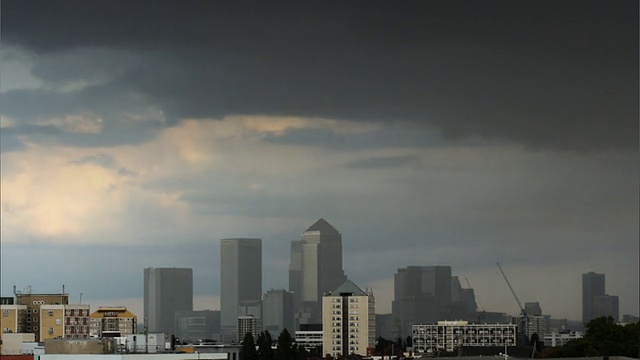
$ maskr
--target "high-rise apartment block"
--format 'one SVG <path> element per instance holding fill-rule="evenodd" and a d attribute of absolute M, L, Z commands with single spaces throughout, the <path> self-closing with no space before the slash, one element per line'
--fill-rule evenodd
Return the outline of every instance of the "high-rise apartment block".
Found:
<path fill-rule="evenodd" d="M 259 321 L 261 317 L 262 277 L 262 244 L 261 239 L 243 238 L 233 238 L 231 239 L 222 239 L 220 244 L 221 268 L 220 272 L 221 280 L 220 296 L 221 324 L 221 335 L 224 340 L 236 340 L 238 336 L 238 317 L 243 316 L 253 316 Z"/>
<path fill-rule="evenodd" d="M 336 288 L 347 280 L 343 269 L 342 250 L 342 235 L 324 219 L 320 219 L 303 232 L 301 240 L 293 241 L 291 245 L 291 260 L 289 270 L 289 290 L 294 293 L 294 299 L 296 307 L 297 319 L 297 324 L 308 323 L 319 323 L 321 319 L 321 307 L 323 294 Z"/>
<path fill-rule="evenodd" d="M 583 323 L 586 323 L 598 317 L 605 316 L 612 316 L 617 322 L 619 317 L 618 300 L 618 296 L 613 296 L 605 294 L 605 275 L 591 272 L 582 275 L 582 303 Z"/>
<path fill-rule="evenodd" d="M 179 311 L 193 311 L 193 272 L 191 268 L 157 268 L 151 267 L 144 269 L 144 319 L 147 333 L 158 333 L 175 334 L 175 314 Z"/>
<path fill-rule="evenodd" d="M 113 337 L 125 337 L 128 335 L 132 335 L 137 333 L 136 329 L 137 325 L 137 317 L 125 307 L 116 306 L 114 307 L 101 307 L 90 315 L 90 333 L 92 337 L 108 338 Z"/>
<path fill-rule="evenodd" d="M 351 281 L 347 281 L 334 290 L 324 295 L 322 305 L 323 345 L 323 353 L 335 358 L 346 357 L 351 354 L 364 356 L 368 355 L 367 350 L 375 346 L 375 300 L 372 292 L 365 292 Z"/>
<path fill-rule="evenodd" d="M 260 319 L 251 315 L 246 316 L 239 316 L 237 320 L 237 342 L 241 343 L 246 335 L 246 334 L 250 333 L 253 338 L 257 340 L 260 333 L 262 331 Z"/>

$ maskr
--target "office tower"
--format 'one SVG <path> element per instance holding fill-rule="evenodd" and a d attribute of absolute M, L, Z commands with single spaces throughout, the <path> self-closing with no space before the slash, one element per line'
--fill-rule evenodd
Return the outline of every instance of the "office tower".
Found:
<path fill-rule="evenodd" d="M 220 301 L 221 311 L 221 334 L 224 341 L 235 341 L 237 337 L 239 316 L 253 316 L 260 320 L 262 288 L 262 256 L 261 239 L 235 238 L 231 239 L 222 239 L 220 248 L 221 264 L 220 274 L 221 278 Z"/>
<path fill-rule="evenodd" d="M 525 302 L 524 307 L 525 313 L 528 315 L 533 316 L 537 316 L 542 315 L 542 311 L 539 302 Z"/>
<path fill-rule="evenodd" d="M 410 266 L 399 270 L 394 276 L 394 299 L 392 303 L 392 312 L 397 325 L 396 331 L 398 336 L 403 338 L 410 334 L 412 325 L 420 323 L 434 323 L 439 320 L 445 320 L 450 310 L 452 303 L 452 283 L 450 266 Z"/>
<path fill-rule="evenodd" d="M 151 267 L 144 269 L 144 319 L 147 332 L 152 333 L 165 333 L 169 335 L 175 334 L 175 314 L 179 311 L 193 311 L 193 273 L 191 268 L 157 268 Z"/>
<path fill-rule="evenodd" d="M 595 318 L 593 308 L 593 299 L 598 296 L 605 296 L 605 275 L 592 272 L 582 275 L 582 319 L 584 324 Z"/>
<path fill-rule="evenodd" d="M 284 329 L 288 330 L 291 335 L 295 333 L 293 317 L 294 310 L 293 305 L 293 294 L 283 289 L 279 290 L 270 290 L 264 294 L 262 303 L 263 307 L 262 316 L 262 329 L 269 331 L 273 338 L 277 338 Z"/>
<path fill-rule="evenodd" d="M 611 317 L 617 322 L 619 319 L 619 300 L 618 296 L 606 295 L 599 296 L 595 296 L 592 301 L 592 311 L 593 318 L 604 317 Z"/>
<path fill-rule="evenodd" d="M 334 358 L 345 358 L 351 354 L 367 356 L 367 348 L 373 348 L 376 342 L 375 331 L 376 327 L 375 320 L 375 300 L 372 292 L 366 292 L 360 289 L 357 285 L 350 281 L 346 281 L 337 288 L 323 296 L 322 303 L 323 347 L 323 353 L 328 354 Z"/>
<path fill-rule="evenodd" d="M 294 301 L 297 306 L 298 318 L 298 323 L 318 323 L 321 319 L 321 303 L 323 294 L 334 289 L 347 280 L 343 270 L 342 251 L 342 235 L 324 219 L 320 219 L 303 232 L 301 240 L 291 242 L 291 260 L 289 272 L 290 291 L 294 293 Z"/>

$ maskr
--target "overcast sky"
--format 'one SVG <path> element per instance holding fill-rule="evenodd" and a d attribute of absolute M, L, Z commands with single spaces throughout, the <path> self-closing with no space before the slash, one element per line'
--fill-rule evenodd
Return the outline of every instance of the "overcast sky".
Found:
<path fill-rule="evenodd" d="M 322 216 L 343 234 L 345 272 L 357 285 L 374 289 L 378 313 L 390 312 L 395 270 L 410 265 L 451 265 L 455 274 L 470 281 L 481 309 L 518 314 L 518 308 L 495 264 L 500 261 L 521 301 L 540 301 L 543 312 L 559 318 L 581 319 L 581 274 L 592 271 L 606 274 L 606 291 L 620 297 L 620 314 L 638 314 L 639 293 L 638 42 L 638 1 L 315 1 L 311 2 L 175 1 L 62 1 L 2 0 L 0 97 L 2 190 L 1 295 L 30 286 L 37 292 L 58 292 L 64 283 L 73 298 L 96 306 L 127 305 L 142 318 L 143 269 L 150 266 L 193 267 L 196 309 L 219 309 L 219 238 L 258 237 L 263 239 L 263 290 L 288 287 L 289 243 Z"/>

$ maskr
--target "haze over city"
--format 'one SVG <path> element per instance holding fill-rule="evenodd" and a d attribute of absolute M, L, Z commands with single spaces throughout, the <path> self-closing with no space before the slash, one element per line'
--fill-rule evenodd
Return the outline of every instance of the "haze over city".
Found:
<path fill-rule="evenodd" d="M 639 294 L 638 45 L 638 3 L 630 1 L 504 2 L 358 2 L 256 3 L 215 1 L 6 1 L 1 2 L 0 103 L 1 206 L 0 289 L 4 297 L 29 286 L 41 293 L 65 291 L 93 306 L 125 305 L 141 317 L 144 267 L 193 267 L 195 309 L 220 309 L 220 239 L 240 237 L 262 238 L 263 290 L 287 288 L 291 241 L 321 217 L 342 233 L 344 271 L 350 280 L 375 292 L 377 313 L 390 313 L 395 270 L 411 265 L 450 265 L 454 275 L 470 280 L 480 309 L 518 314 L 519 310 L 496 265 L 499 260 L 521 301 L 538 301 L 546 315 L 577 320 L 581 318 L 581 275 L 590 271 L 606 274 L 606 292 L 620 296 L 620 314 L 638 315 Z"/>

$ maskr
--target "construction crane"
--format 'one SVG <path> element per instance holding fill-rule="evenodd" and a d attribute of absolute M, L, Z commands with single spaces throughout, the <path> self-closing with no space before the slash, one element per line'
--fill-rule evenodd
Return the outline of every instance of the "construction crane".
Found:
<path fill-rule="evenodd" d="M 528 316 L 520 301 L 510 283 L 499 262 L 496 262 L 497 265 L 516 302 L 520 310 L 521 320 L 520 329 L 520 345 L 526 345 L 527 341 L 526 330 L 529 320 Z"/>

